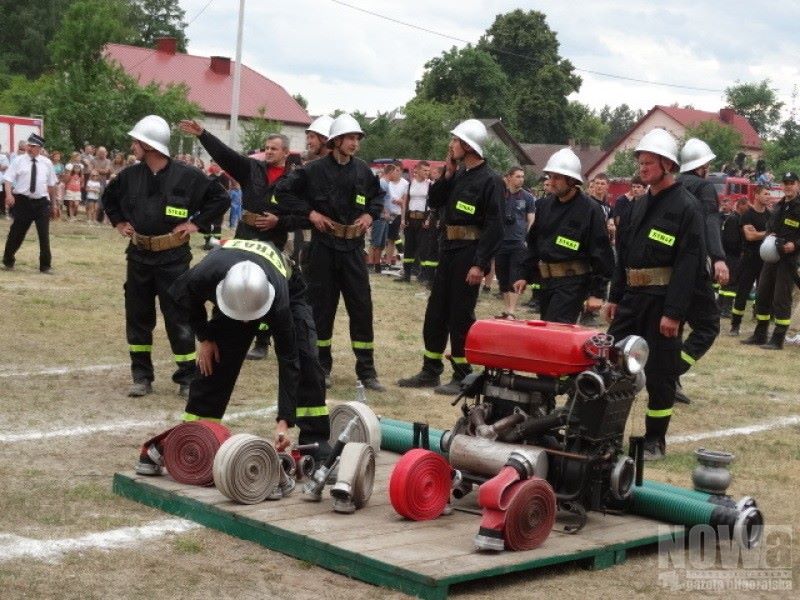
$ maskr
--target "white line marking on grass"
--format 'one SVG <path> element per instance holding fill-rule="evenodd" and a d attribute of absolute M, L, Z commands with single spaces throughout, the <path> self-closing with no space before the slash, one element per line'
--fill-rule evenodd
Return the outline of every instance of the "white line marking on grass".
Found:
<path fill-rule="evenodd" d="M 0 434 L 0 442 L 10 443 L 41 440 L 65 437 L 74 437 L 106 432 L 111 432 L 136 428 L 150 428 L 160 426 L 170 422 L 166 419 L 161 420 L 141 421 L 117 421 L 92 425 L 72 427 L 47 431 L 31 431 L 15 433 Z M 258 416 L 267 416 L 275 412 L 276 408 L 274 405 L 269 407 L 225 415 L 225 421 L 230 421 L 242 418 Z"/>
<path fill-rule="evenodd" d="M 30 558 L 49 561 L 59 558 L 65 553 L 95 550 L 112 550 L 159 538 L 169 534 L 177 534 L 201 527 L 199 524 L 183 519 L 163 519 L 136 527 L 128 527 L 85 535 L 81 537 L 51 540 L 40 540 L 9 534 L 0 533 L 0 562 L 23 558 Z"/>
<path fill-rule="evenodd" d="M 79 372 L 98 372 L 131 366 L 129 362 L 125 363 L 121 363 L 97 365 L 79 366 L 71 366 L 53 367 L 36 370 L 26 371 L 18 371 L 14 370 L 4 371 L 0 371 L 0 378 L 44 376 L 62 375 Z M 155 361 L 153 365 L 160 365 L 167 364 L 172 361 Z"/>
<path fill-rule="evenodd" d="M 800 424 L 800 415 L 791 415 L 784 417 L 780 417 L 752 425 L 712 431 L 686 434 L 667 437 L 667 442 L 671 444 L 677 444 L 717 438 L 728 437 L 739 435 L 748 435 L 761 432 L 790 426 Z"/>

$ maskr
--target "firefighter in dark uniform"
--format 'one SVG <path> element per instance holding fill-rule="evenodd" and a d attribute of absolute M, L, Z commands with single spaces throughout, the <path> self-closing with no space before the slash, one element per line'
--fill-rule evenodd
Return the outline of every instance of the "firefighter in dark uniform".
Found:
<path fill-rule="evenodd" d="M 317 377 L 318 387 L 315 391 L 300 385 L 300 379 L 306 375 L 301 369 L 301 354 L 315 351 L 313 320 L 309 309 L 303 322 L 293 318 L 295 298 L 291 290 L 291 264 L 273 244 L 255 240 L 233 239 L 225 242 L 174 282 L 169 292 L 187 315 L 199 342 L 197 361 L 200 373 L 191 384 L 183 421 L 210 420 L 219 421 L 223 418 L 247 351 L 261 323 L 268 323 L 274 339 L 279 365 L 278 398 L 274 446 L 280 451 L 289 446 L 288 429 L 296 424 L 300 428 L 299 444 L 320 443 L 316 458 L 327 457 L 329 429 L 322 376 Z M 161 473 L 160 465 L 146 446 L 140 456 L 137 472 L 150 475 Z M 207 315 L 206 302 L 213 305 L 211 319 Z"/>
<path fill-rule="evenodd" d="M 729 273 L 729 278 L 727 284 L 719 288 L 719 305 L 722 318 L 731 318 L 731 311 L 736 294 L 742 258 L 744 239 L 741 228 L 741 218 L 749 206 L 747 198 L 740 198 L 734 202 L 733 210 L 726 214 L 722 212 L 721 239 L 726 263 Z"/>
<path fill-rule="evenodd" d="M 767 228 L 768 235 L 762 243 L 761 255 L 765 262 L 760 275 L 756 296 L 756 314 L 757 324 L 753 335 L 741 343 L 761 345 L 763 349 L 778 350 L 783 349 L 785 336 L 791 321 L 792 294 L 798 267 L 798 258 L 800 254 L 800 182 L 796 173 L 788 172 L 783 175 L 784 196 L 775 206 Z M 771 338 L 766 342 L 770 319 L 774 319 L 775 325 Z"/>
<path fill-rule="evenodd" d="M 723 286 L 727 284 L 729 275 L 721 240 L 721 225 L 717 193 L 713 184 L 706 179 L 710 163 L 716 157 L 706 143 L 696 138 L 690 138 L 681 150 L 681 175 L 677 178 L 697 200 L 696 205 L 703 218 L 704 225 L 705 247 L 713 266 L 713 277 L 705 270 L 706 276 L 695 289 L 687 316 L 687 322 L 691 329 L 682 346 L 681 356 L 680 375 L 686 373 L 712 346 L 720 330 L 720 313 L 714 290 L 714 281 Z M 691 400 L 684 394 L 679 382 L 676 401 L 688 404 Z"/>
<path fill-rule="evenodd" d="M 291 226 L 290 217 L 286 216 L 279 223 L 274 190 L 277 183 L 286 173 L 285 163 L 289 152 L 289 143 L 285 136 L 278 134 L 268 135 L 265 144 L 263 161 L 244 156 L 229 147 L 194 120 L 184 120 L 179 123 L 182 132 L 195 136 L 212 158 L 227 174 L 238 182 L 242 191 L 242 215 L 234 235 L 238 239 L 254 239 L 273 242 L 282 252 L 286 244 L 289 230 L 286 226 Z M 263 329 L 257 334 L 254 346 L 248 353 L 247 358 L 251 360 L 259 360 L 265 358 L 269 344 L 269 330 Z"/>
<path fill-rule="evenodd" d="M 742 257 L 737 285 L 736 295 L 731 312 L 731 336 L 738 336 L 745 309 L 754 284 L 758 279 L 764 263 L 759 252 L 761 244 L 767 233 L 767 227 L 770 214 L 768 209 L 771 203 L 771 196 L 768 188 L 764 186 L 756 186 L 753 204 L 741 218 L 741 231 L 744 239 Z"/>
<path fill-rule="evenodd" d="M 521 278 L 514 287 L 521 294 L 528 283 L 535 283 L 537 270 L 542 278 L 539 295 L 541 318 L 546 321 L 575 324 L 585 303 L 588 311 L 593 313 L 601 309 L 606 293 L 606 288 L 614 269 L 614 257 L 606 227 L 606 216 L 600 204 L 583 193 L 579 187 L 582 182 L 582 170 L 580 160 L 570 148 L 563 148 L 552 155 L 544 169 L 549 178 L 551 193 L 538 201 L 536 218 L 528 233 L 527 281 Z"/>
<path fill-rule="evenodd" d="M 102 203 L 112 224 L 122 235 L 130 238 L 127 254 L 127 273 L 125 289 L 126 328 L 132 367 L 133 384 L 129 396 L 142 396 L 151 392 L 154 373 L 151 357 L 153 329 L 156 323 L 155 299 L 157 295 L 177 368 L 172 380 L 179 384 L 179 394 L 186 395 L 189 384 L 195 373 L 195 339 L 185 315 L 177 307 L 167 291 L 176 278 L 188 270 L 191 259 L 189 244 L 190 234 L 199 230 L 208 231 L 210 224 L 228 209 L 229 197 L 219 183 L 212 181 L 199 170 L 169 158 L 170 127 L 165 120 L 154 114 L 140 120 L 128 134 L 133 138 L 132 152 L 140 162 L 123 170 L 109 183 L 103 194 Z"/>
<path fill-rule="evenodd" d="M 606 312 L 611 324 L 608 332 L 617 340 L 633 334 L 644 337 L 649 346 L 649 358 L 645 366 L 646 384 L 649 397 L 645 421 L 645 460 L 663 459 L 666 449 L 665 438 L 672 412 L 679 370 L 682 326 L 686 320 L 693 297 L 685 291 L 695 288 L 702 274 L 705 254 L 702 218 L 696 207 L 696 199 L 674 178 L 673 171 L 677 169 L 677 140 L 665 130 L 656 128 L 645 135 L 635 149 L 643 184 L 650 186 L 648 193 L 634 202 L 631 210 L 622 216 L 618 232 L 618 258 L 614 273 Z"/>
<path fill-rule="evenodd" d="M 461 380 L 472 370 L 466 360 L 464 346 L 467 332 L 475 320 L 475 308 L 481 281 L 490 268 L 491 261 L 502 240 L 502 228 L 498 214 L 506 190 L 502 178 L 485 162 L 483 150 L 487 137 L 486 127 L 478 120 L 470 119 L 459 124 L 452 133 L 444 176 L 433 183 L 429 191 L 429 207 L 438 210 L 443 223 L 443 236 L 441 241 L 440 256 L 425 314 L 423 334 L 425 348 L 422 369 L 417 375 L 397 381 L 400 387 L 433 387 L 436 393 L 451 395 L 459 393 Z M 452 381 L 440 386 L 440 376 L 443 371 L 443 355 L 449 336 L 453 371 Z M 463 166 L 459 168 L 457 162 L 462 162 Z"/>
<path fill-rule="evenodd" d="M 356 360 L 356 375 L 365 388 L 382 392 L 386 389 L 378 380 L 374 362 L 373 310 L 368 274 L 364 256 L 364 233 L 383 210 L 383 198 L 378 180 L 366 163 L 355 156 L 364 134 L 360 126 L 351 115 L 343 114 L 333 120 L 327 145 L 333 150 L 328 156 L 315 160 L 292 172 L 277 186 L 276 197 L 281 209 L 293 214 L 304 213 L 314 228 L 304 272 L 308 282 L 308 297 L 312 307 L 317 329 L 320 362 L 326 372 L 326 385 L 330 385 L 332 362 L 331 350 L 334 320 L 341 293 L 344 299 L 350 322 L 350 337 Z"/>

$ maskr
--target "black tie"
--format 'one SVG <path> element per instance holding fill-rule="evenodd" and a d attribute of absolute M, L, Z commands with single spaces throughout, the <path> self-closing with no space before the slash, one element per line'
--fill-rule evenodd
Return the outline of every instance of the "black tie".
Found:
<path fill-rule="evenodd" d="M 30 188 L 30 193 L 34 195 L 36 188 L 36 182 L 37 172 L 36 159 L 32 157 L 31 159 L 32 163 L 31 169 Z"/>

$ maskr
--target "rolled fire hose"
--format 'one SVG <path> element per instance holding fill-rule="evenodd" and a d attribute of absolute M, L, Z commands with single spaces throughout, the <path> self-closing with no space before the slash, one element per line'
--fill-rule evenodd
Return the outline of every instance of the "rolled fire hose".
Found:
<path fill-rule="evenodd" d="M 352 401 L 335 406 L 330 413 L 330 444 L 333 445 L 347 425 L 354 417 L 358 417 L 357 423 L 351 432 L 350 442 L 360 442 L 369 444 L 377 455 L 381 448 L 381 428 L 379 420 L 371 408 L 362 402 Z"/>
<path fill-rule="evenodd" d="M 385 418 L 385 417 L 380 420 L 381 440 L 381 447 L 382 449 L 402 454 L 414 447 L 414 423 Z M 441 438 L 445 431 L 429 427 L 428 431 L 430 450 L 435 452 L 443 456 L 447 455 L 441 448 Z"/>
<path fill-rule="evenodd" d="M 342 513 L 352 513 L 366 505 L 373 492 L 375 472 L 375 454 L 373 448 L 368 444 L 361 442 L 348 442 L 342 451 L 338 469 L 338 475 L 336 483 L 331 489 L 331 494 L 334 499 L 334 511 Z"/>
<path fill-rule="evenodd" d="M 415 521 L 431 520 L 440 516 L 444 511 L 449 500 L 451 488 L 451 468 L 444 458 L 430 450 L 412 449 L 404 454 L 397 462 L 390 476 L 389 487 L 389 498 L 394 509 L 402 516 Z"/>
<path fill-rule="evenodd" d="M 642 486 L 656 490 L 660 490 L 682 496 L 699 501 L 737 509 L 741 511 L 747 508 L 757 506 L 756 500 L 750 496 L 744 496 L 738 502 L 728 495 L 717 495 L 690 489 L 684 488 L 670 484 L 651 480 L 644 480 Z"/>
<path fill-rule="evenodd" d="M 238 434 L 231 437 L 221 445 L 213 460 L 213 481 L 218 490 L 229 499 L 242 504 L 253 504 L 263 501 L 278 484 L 281 471 L 279 457 L 274 447 L 268 440 L 249 434 Z"/>
<path fill-rule="evenodd" d="M 209 486 L 213 484 L 213 464 L 216 453 L 220 447 L 231 435 L 227 427 L 219 423 L 205 420 L 186 422 L 175 427 L 166 438 L 164 442 L 164 465 L 172 477 L 180 483 L 204 486 Z"/>
<path fill-rule="evenodd" d="M 480 486 L 477 499 L 484 512 L 478 535 L 474 538 L 477 549 L 500 551 L 505 548 L 514 551 L 530 550 L 539 546 L 547 539 L 554 525 L 556 516 L 556 496 L 550 484 L 545 480 L 535 476 L 521 480 L 519 471 L 511 466 L 506 466 L 498 475 Z"/>

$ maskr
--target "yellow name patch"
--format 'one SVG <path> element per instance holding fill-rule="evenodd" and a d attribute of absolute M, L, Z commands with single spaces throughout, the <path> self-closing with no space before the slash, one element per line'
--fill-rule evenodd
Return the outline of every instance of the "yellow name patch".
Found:
<path fill-rule="evenodd" d="M 234 249 L 243 250 L 254 253 L 268 260 L 284 277 L 288 277 L 288 270 L 280 254 L 275 247 L 269 244 L 253 240 L 230 239 L 221 246 L 224 249 Z"/>
<path fill-rule="evenodd" d="M 456 206 L 456 210 L 464 212 L 471 215 L 474 215 L 476 211 L 476 207 L 475 206 L 462 201 L 457 201 Z"/>
<path fill-rule="evenodd" d="M 788 218 L 784 220 L 784 224 L 790 227 L 796 228 L 800 227 L 800 223 L 796 220 L 790 219 Z"/>
<path fill-rule="evenodd" d="M 555 243 L 556 245 L 561 246 L 574 251 L 578 250 L 580 246 L 580 242 L 561 236 L 557 236 Z"/>
<path fill-rule="evenodd" d="M 651 229 L 649 233 L 648 238 L 670 247 L 674 245 L 675 241 L 675 237 L 669 234 L 663 232 L 656 229 Z"/>
<path fill-rule="evenodd" d="M 188 209 L 184 208 L 180 208 L 172 206 L 166 206 L 165 211 L 166 216 L 174 217 L 179 218 L 188 218 Z"/>
<path fill-rule="evenodd" d="M 366 199 L 364 195 L 356 195 L 355 200 L 356 204 L 363 205 L 367 204 L 366 203 Z"/>

